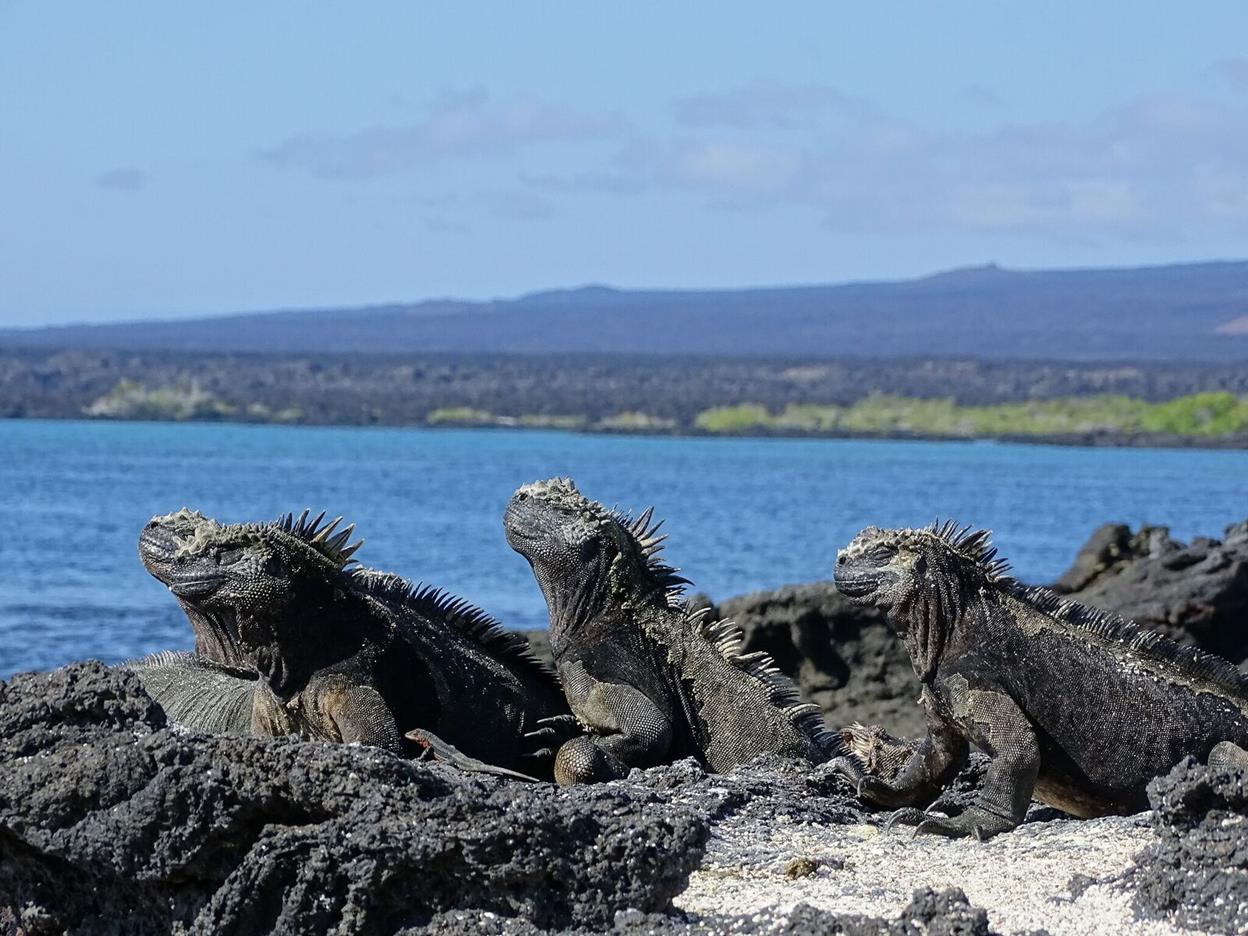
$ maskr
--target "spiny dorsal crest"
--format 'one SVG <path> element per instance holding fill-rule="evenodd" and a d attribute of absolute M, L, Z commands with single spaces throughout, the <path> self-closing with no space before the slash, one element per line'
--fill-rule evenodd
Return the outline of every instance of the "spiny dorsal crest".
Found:
<path fill-rule="evenodd" d="M 1043 587 L 1027 586 L 1013 581 L 1002 584 L 1005 590 L 1034 609 L 1077 630 L 1086 632 L 1092 638 L 1121 645 L 1141 659 L 1155 661 L 1194 679 L 1210 683 L 1230 693 L 1239 699 L 1248 701 L 1248 676 L 1227 660 L 1204 651 L 1194 646 L 1180 644 L 1166 636 L 1113 613 L 1091 607 L 1063 597 Z"/>
<path fill-rule="evenodd" d="M 276 528 L 302 540 L 332 562 L 342 568 L 353 562 L 352 556 L 364 543 L 363 539 L 350 543 L 355 527 L 354 522 L 335 532 L 344 519 L 340 516 L 324 523 L 325 511 L 312 518 L 309 509 L 305 509 L 296 518 L 291 512 L 276 520 Z"/>
<path fill-rule="evenodd" d="M 682 600 L 684 586 L 690 584 L 689 580 L 679 574 L 679 570 L 663 561 L 661 557 L 668 535 L 659 533 L 664 521 L 653 519 L 654 507 L 647 507 L 636 519 L 618 509 L 607 510 L 608 517 L 620 526 L 633 541 L 644 562 L 647 572 L 656 583 L 666 591 L 668 603 L 674 606 Z"/>
<path fill-rule="evenodd" d="M 970 525 L 959 527 L 955 521 L 950 520 L 942 522 L 937 521 L 921 532 L 930 535 L 962 558 L 979 567 L 989 582 L 1003 581 L 1010 578 L 1010 568 L 1008 560 L 998 555 L 998 550 L 991 542 L 991 531 L 984 529 L 976 529 Z"/>
<path fill-rule="evenodd" d="M 709 607 L 691 611 L 685 608 L 688 620 L 702 637 L 712 643 L 719 654 L 729 663 L 760 683 L 771 703 L 781 710 L 791 723 L 821 748 L 831 752 L 839 748 L 839 740 L 826 727 L 819 706 L 802 701 L 795 685 L 779 668 L 765 651 L 744 652 L 744 632 L 731 620 L 709 620 Z"/>
<path fill-rule="evenodd" d="M 397 574 L 357 567 L 349 572 L 352 582 L 364 592 L 395 607 L 413 612 L 430 621 L 446 624 L 490 652 L 512 661 L 544 678 L 553 678 L 554 671 L 535 656 L 528 641 L 523 635 L 504 626 L 485 611 L 463 598 L 452 594 L 436 586 L 411 582 Z"/>

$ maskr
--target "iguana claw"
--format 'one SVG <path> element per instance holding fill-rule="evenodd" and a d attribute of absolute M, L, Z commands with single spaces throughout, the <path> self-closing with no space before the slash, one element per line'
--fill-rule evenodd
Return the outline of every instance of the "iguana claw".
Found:
<path fill-rule="evenodd" d="M 907 825 L 921 826 L 924 821 L 928 819 L 930 814 L 923 810 L 913 807 L 905 807 L 895 811 L 888 817 L 883 826 L 884 830 L 890 830 L 898 824 Z"/>
<path fill-rule="evenodd" d="M 1016 823 L 1009 819 L 994 814 L 977 806 L 971 806 L 957 816 L 951 817 L 930 814 L 916 826 L 915 835 L 924 834 L 931 834 L 954 838 L 973 837 L 982 842 L 1002 832 L 1008 831 L 1015 827 Z"/>
<path fill-rule="evenodd" d="M 562 714 L 539 719 L 536 723 L 539 727 L 524 733 L 525 739 L 538 739 L 559 738 L 565 740 L 581 733 L 581 726 L 576 717 L 570 714 Z"/>

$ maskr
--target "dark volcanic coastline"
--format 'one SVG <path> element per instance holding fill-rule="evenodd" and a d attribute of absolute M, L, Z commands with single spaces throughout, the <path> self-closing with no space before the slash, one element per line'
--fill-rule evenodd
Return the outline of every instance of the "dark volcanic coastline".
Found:
<path fill-rule="evenodd" d="M 997 361 L 946 359 L 758 359 L 660 356 L 285 354 L 203 354 L 81 350 L 0 350 L 0 418 L 88 418 L 330 425 L 438 426 L 560 429 L 592 432 L 728 436 L 929 439 L 983 438 L 1079 445 L 1248 447 L 1248 364 Z"/>

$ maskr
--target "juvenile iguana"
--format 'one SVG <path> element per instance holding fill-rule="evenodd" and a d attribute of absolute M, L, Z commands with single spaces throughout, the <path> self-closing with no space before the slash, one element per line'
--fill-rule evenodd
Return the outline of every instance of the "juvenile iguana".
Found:
<path fill-rule="evenodd" d="M 503 521 L 509 544 L 529 561 L 549 608 L 551 650 L 571 708 L 589 734 L 564 742 L 556 756 L 555 777 L 561 783 L 590 782 L 622 777 L 634 766 L 650 766 L 692 755 L 713 771 L 722 771 L 764 752 L 823 762 L 835 751 L 835 740 L 825 729 L 817 706 L 800 703 L 795 688 L 763 653 L 742 654 L 740 631 L 730 623 L 707 624 L 701 614 L 690 613 L 680 596 L 685 580 L 657 557 L 662 541 L 649 509 L 634 521 L 582 496 L 570 480 L 556 479 L 522 486 L 511 499 Z"/>
<path fill-rule="evenodd" d="M 140 552 L 147 569 L 173 592 L 192 620 L 200 656 L 139 665 L 139 676 L 162 704 L 171 697 L 185 724 L 202 728 L 206 709 L 233 708 L 244 681 L 222 685 L 221 673 L 249 666 L 258 676 L 251 685 L 250 733 L 262 736 L 298 735 L 307 739 L 366 743 L 409 755 L 423 748 L 455 752 L 501 767 L 548 773 L 554 751 L 544 742 L 559 735 L 560 718 L 572 722 L 554 673 L 530 655 L 525 638 L 506 630 L 470 604 L 431 587 L 415 586 L 398 576 L 357 567 L 351 557 L 360 543 L 349 544 L 353 525 L 336 532 L 339 522 L 289 515 L 273 523 L 225 525 L 185 510 L 152 520 L 141 536 Z M 193 689 L 165 675 L 172 664 Z M 419 728 L 437 737 L 404 737 Z"/>
<path fill-rule="evenodd" d="M 853 601 L 883 609 L 906 647 L 920 682 L 929 731 L 921 743 L 906 746 L 878 730 L 847 729 L 849 748 L 864 756 L 837 758 L 836 767 L 859 785 L 860 795 L 879 806 L 902 807 L 889 820 L 917 825 L 920 832 L 984 838 L 1014 828 L 1023 818 L 1032 797 L 1079 817 L 1146 809 L 1146 783 L 1187 756 L 1248 765 L 1248 678 L 1224 660 L 1143 629 L 1116 616 L 1067 601 L 1047 590 L 1018 584 L 990 544 L 988 533 L 946 525 L 917 530 L 864 529 L 837 557 L 835 579 L 838 589 Z M 992 758 L 978 802 L 952 819 L 925 814 L 913 806 L 931 801 L 967 759 L 969 741 Z"/>

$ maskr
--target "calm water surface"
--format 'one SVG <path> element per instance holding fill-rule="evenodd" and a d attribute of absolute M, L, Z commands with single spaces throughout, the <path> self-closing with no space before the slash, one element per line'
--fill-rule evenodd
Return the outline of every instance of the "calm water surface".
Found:
<path fill-rule="evenodd" d="M 307 506 L 347 516 L 368 542 L 358 555 L 364 563 L 437 584 L 467 596 L 513 627 L 543 626 L 546 610 L 525 562 L 506 546 L 500 517 L 510 493 L 520 483 L 557 474 L 571 475 L 589 496 L 632 509 L 653 503 L 671 535 L 668 556 L 703 590 L 718 598 L 760 588 L 827 577 L 835 551 L 864 525 L 918 525 L 943 516 L 991 528 L 1021 578 L 1043 582 L 1059 575 L 1092 528 L 1105 521 L 1169 524 L 1177 537 L 1219 536 L 1225 526 L 1248 515 L 1248 452 L 1086 449 L 977 443 L 637 438 L 535 432 L 0 421 L 0 505 L 6 528 L 0 538 L 0 675 L 94 656 L 111 662 L 158 649 L 189 647 L 189 631 L 169 593 L 141 569 L 136 550 L 137 533 L 149 517 L 188 505 L 224 521 L 265 519 Z"/>

